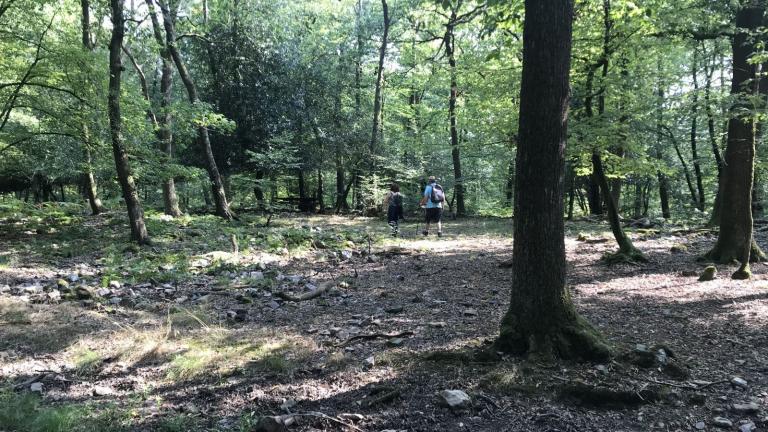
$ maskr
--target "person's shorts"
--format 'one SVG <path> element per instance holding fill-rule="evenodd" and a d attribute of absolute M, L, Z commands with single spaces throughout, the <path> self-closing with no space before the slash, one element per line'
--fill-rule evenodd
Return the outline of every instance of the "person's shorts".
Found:
<path fill-rule="evenodd" d="M 441 222 L 443 209 L 435 207 L 437 208 L 426 208 L 426 212 L 425 223 L 436 223 Z"/>

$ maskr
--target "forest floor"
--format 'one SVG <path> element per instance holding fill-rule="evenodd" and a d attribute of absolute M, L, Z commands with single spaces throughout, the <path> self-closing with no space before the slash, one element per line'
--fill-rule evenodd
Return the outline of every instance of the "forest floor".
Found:
<path fill-rule="evenodd" d="M 124 216 L 113 211 L 98 217 L 84 216 L 80 205 L 34 207 L 0 203 L 0 431 L 114 431 L 255 430 L 262 416 L 284 416 L 290 431 L 679 431 L 702 430 L 766 430 L 768 426 L 768 275 L 765 264 L 754 265 L 752 281 L 734 281 L 728 277 L 735 267 L 721 267 L 714 281 L 697 282 L 704 265 L 695 260 L 715 242 L 713 232 L 674 225 L 658 230 L 631 230 L 635 245 L 651 258 L 648 264 L 607 266 L 600 257 L 615 247 L 605 224 L 578 221 L 566 224 L 569 286 L 578 310 L 604 334 L 615 350 L 614 360 L 601 364 L 553 363 L 509 357 L 492 360 L 475 354 L 492 342 L 508 303 L 510 271 L 504 264 L 511 258 L 511 221 L 502 219 L 471 219 L 447 222 L 443 238 L 420 236 L 415 222 L 406 222 L 401 239 L 390 239 L 383 221 L 364 218 L 282 215 L 271 220 L 244 214 L 239 222 L 227 225 L 208 215 L 170 219 L 158 214 L 147 215 L 154 246 L 139 249 L 127 242 Z M 462 389 L 472 402 L 455 411 L 441 405 L 438 392 Z M 284 300 L 292 295 L 308 295 L 322 289 L 323 294 L 302 302 Z M 766 235 L 758 230 L 758 243 L 768 245 Z"/>

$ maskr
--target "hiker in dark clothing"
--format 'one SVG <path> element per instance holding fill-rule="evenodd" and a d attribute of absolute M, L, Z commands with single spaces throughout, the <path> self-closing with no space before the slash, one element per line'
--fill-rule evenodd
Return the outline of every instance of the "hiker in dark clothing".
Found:
<path fill-rule="evenodd" d="M 399 234 L 399 220 L 403 218 L 403 195 L 399 192 L 399 184 L 391 183 L 390 190 L 387 195 L 384 203 L 387 210 L 387 215 L 388 223 L 391 228 L 391 233 L 393 237 L 397 237 Z"/>

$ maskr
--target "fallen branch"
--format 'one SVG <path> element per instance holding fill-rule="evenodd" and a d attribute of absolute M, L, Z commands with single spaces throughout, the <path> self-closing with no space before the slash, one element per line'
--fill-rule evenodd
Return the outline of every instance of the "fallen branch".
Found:
<path fill-rule="evenodd" d="M 316 290 L 299 295 L 295 295 L 285 292 L 279 292 L 275 293 L 276 296 L 284 300 L 294 302 L 299 302 L 309 300 L 315 298 L 319 296 L 325 292 L 334 285 L 334 281 L 328 281 L 321 284 Z"/>
<path fill-rule="evenodd" d="M 24 382 L 14 385 L 14 390 L 19 390 L 28 386 L 44 378 L 47 374 L 48 373 L 41 373 L 24 381 Z"/>
<path fill-rule="evenodd" d="M 347 339 L 341 343 L 334 346 L 341 347 L 346 346 L 355 341 L 360 340 L 373 340 L 379 338 L 383 338 L 390 339 L 394 338 L 410 336 L 414 335 L 414 331 L 405 331 L 400 333 L 394 334 L 379 333 L 359 335 L 353 336 Z"/>
<path fill-rule="evenodd" d="M 321 412 L 310 411 L 312 412 L 297 413 L 293 413 L 277 416 L 267 416 L 260 419 L 255 429 L 256 432 L 263 431 L 283 430 L 294 423 L 296 417 L 318 417 L 339 424 L 356 431 L 360 432 L 364 432 L 363 430 L 334 416 L 330 416 Z"/>

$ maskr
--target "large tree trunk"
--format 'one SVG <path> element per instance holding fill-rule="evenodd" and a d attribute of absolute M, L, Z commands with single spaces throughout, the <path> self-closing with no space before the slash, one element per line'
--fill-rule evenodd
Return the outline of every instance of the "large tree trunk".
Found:
<path fill-rule="evenodd" d="M 698 192 L 696 201 L 697 207 L 700 211 L 704 211 L 705 205 L 705 194 L 703 184 L 703 179 L 701 167 L 698 155 L 697 141 L 698 129 L 698 95 L 699 89 L 697 76 L 698 74 L 698 51 L 695 47 L 693 51 L 692 67 L 692 78 L 694 86 L 693 91 L 691 115 L 692 117 L 691 123 L 690 140 L 694 171 L 696 179 L 697 192 Z"/>
<path fill-rule="evenodd" d="M 223 181 L 218 169 L 211 146 L 208 130 L 204 124 L 197 127 L 198 141 L 204 153 L 211 188 L 217 215 L 227 220 L 232 220 L 234 216 L 229 207 L 227 200 Z M 174 15 L 164 0 L 158 0 L 161 9 L 166 35 L 166 45 L 169 51 L 187 91 L 189 100 L 193 105 L 200 102 L 196 87 L 193 80 L 186 67 L 176 44 L 177 37 L 175 32 Z M 154 7 L 153 0 L 146 0 L 150 9 Z"/>
<path fill-rule="evenodd" d="M 97 215 L 103 212 L 103 206 L 98 196 L 96 181 L 93 173 L 91 147 L 90 128 L 85 120 L 82 124 L 83 148 L 83 152 L 85 161 L 83 177 L 84 179 L 87 199 L 91 208 L 92 215 Z M 81 18 L 82 30 L 82 43 L 84 48 L 88 51 L 93 51 L 94 47 L 91 37 L 90 12 L 90 4 L 89 0 L 81 0 L 81 4 L 82 14 Z"/>
<path fill-rule="evenodd" d="M 718 263 L 742 262 L 742 269 L 733 276 L 744 277 L 749 275 L 749 261 L 764 261 L 765 256 L 754 241 L 751 199 L 754 174 L 755 144 L 755 128 L 754 119 L 749 112 L 750 103 L 749 98 L 757 93 L 757 65 L 749 62 L 754 46 L 750 41 L 750 34 L 761 25 L 765 6 L 748 6 L 741 9 L 736 15 L 736 27 L 742 30 L 732 40 L 733 60 L 733 71 L 731 89 L 731 94 L 738 98 L 731 108 L 731 115 L 728 125 L 728 139 L 725 154 L 725 165 L 722 180 L 721 207 L 728 210 L 721 212 L 720 234 L 714 247 L 706 257 Z"/>
<path fill-rule="evenodd" d="M 112 18 L 112 35 L 109 47 L 109 69 L 110 73 L 108 99 L 108 111 L 113 152 L 119 181 L 127 208 L 132 238 L 139 244 L 149 243 L 149 237 L 143 218 L 143 210 L 137 193 L 123 139 L 120 101 L 122 65 L 121 57 L 124 34 L 124 19 L 123 14 L 124 0 L 111 0 Z"/>
<path fill-rule="evenodd" d="M 162 96 L 161 103 L 161 112 L 159 116 L 155 116 L 156 120 L 156 134 L 159 141 L 161 150 L 165 153 L 170 164 L 173 157 L 173 140 L 171 128 L 172 118 L 170 108 L 172 101 L 173 61 L 170 51 L 167 46 L 160 23 L 153 6 L 149 11 L 155 40 L 160 48 L 161 67 L 160 91 Z M 165 214 L 176 217 L 182 214 L 180 209 L 173 176 L 167 176 L 163 181 L 162 187 L 163 191 L 164 209 Z M 149 102 L 149 96 L 147 92 L 146 97 Z"/>
<path fill-rule="evenodd" d="M 384 63 L 388 41 L 390 22 L 387 1 L 381 0 L 383 16 L 383 30 L 381 46 L 380 46 L 374 97 L 373 113 L 372 132 L 369 147 L 372 166 L 375 171 L 376 164 L 376 158 L 379 152 L 378 145 L 378 141 L 381 134 L 382 124 L 382 98 L 383 76 Z"/>
<path fill-rule="evenodd" d="M 528 354 L 580 359 L 603 359 L 609 356 L 609 350 L 595 329 L 576 313 L 566 283 L 563 208 L 563 177 L 569 91 L 569 81 L 573 0 L 526 0 L 523 42 L 523 66 L 520 105 L 519 136 L 516 170 L 514 235 L 511 303 L 502 321 L 500 334 L 494 349 L 515 354 Z"/>
<path fill-rule="evenodd" d="M 457 84 L 455 50 L 455 32 L 454 23 L 457 18 L 456 11 L 454 8 L 449 22 L 445 36 L 445 44 L 450 70 L 449 120 L 450 126 L 451 151 L 454 174 L 455 184 L 456 216 L 461 217 L 466 215 L 464 193 L 464 182 L 462 172 L 459 142 L 457 127 L 456 111 L 457 95 L 458 91 Z"/>

